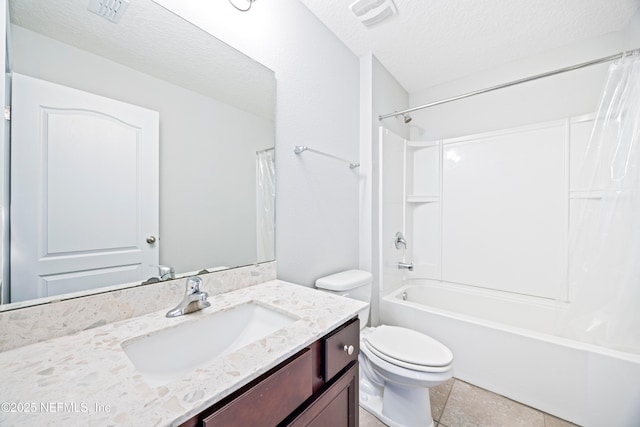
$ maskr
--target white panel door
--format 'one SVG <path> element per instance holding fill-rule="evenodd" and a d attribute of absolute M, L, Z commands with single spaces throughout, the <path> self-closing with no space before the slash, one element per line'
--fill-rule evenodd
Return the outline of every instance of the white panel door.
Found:
<path fill-rule="evenodd" d="M 159 150 L 159 116 L 157 112 L 45 81 L 14 74 L 13 79 L 12 108 L 11 193 L 11 300 L 18 301 L 90 289 L 121 283 L 142 280 L 156 274 L 158 262 Z M 156 236 L 156 243 L 146 243 L 149 236 Z"/>

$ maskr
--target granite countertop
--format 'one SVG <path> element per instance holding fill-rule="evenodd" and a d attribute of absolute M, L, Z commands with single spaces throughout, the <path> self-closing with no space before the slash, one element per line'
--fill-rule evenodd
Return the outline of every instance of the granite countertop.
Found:
<path fill-rule="evenodd" d="M 259 376 L 354 316 L 367 304 L 281 281 L 277 280 L 210 297 L 211 307 L 198 312 L 172 319 L 164 317 L 168 309 L 0 353 L 0 425 L 24 425 L 97 426 L 114 425 L 157 426 L 178 425 Z M 186 322 L 193 322 L 213 313 L 253 301 L 300 319 L 285 327 L 228 355 L 215 358 L 198 367 L 184 378 L 158 386 L 151 385 L 136 369 L 122 348 L 122 342 Z"/>

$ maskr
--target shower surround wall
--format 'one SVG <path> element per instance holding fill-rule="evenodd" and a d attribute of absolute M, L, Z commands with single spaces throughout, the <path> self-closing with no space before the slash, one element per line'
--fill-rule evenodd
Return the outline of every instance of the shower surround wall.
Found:
<path fill-rule="evenodd" d="M 440 140 L 497 131 L 581 116 L 595 111 L 604 81 L 608 64 L 583 69 L 414 112 L 412 122 L 403 126 L 393 117 L 378 123 L 402 137 L 411 140 L 406 149 L 412 160 L 407 163 L 408 175 L 416 178 L 407 181 L 406 207 L 412 214 L 400 221 L 388 226 L 395 230 L 406 226 L 409 234 L 414 230 L 424 237 L 409 242 L 408 251 L 416 250 L 417 259 L 412 259 L 414 253 L 407 253 L 406 258 L 415 262 L 417 271 L 431 278 L 439 278 L 441 273 L 441 231 L 439 227 L 441 211 L 440 206 Z M 640 17 L 636 16 L 629 31 L 609 34 L 505 65 L 455 81 L 409 94 L 409 105 L 417 106 L 570 65 L 617 53 L 636 44 Z M 375 76 L 379 80 L 374 87 L 374 97 L 390 99 L 389 95 L 402 93 L 386 79 Z M 397 280 L 384 281 L 381 273 L 380 295 L 385 295 L 401 286 Z M 392 236 L 381 234 L 375 251 L 380 252 L 391 243 Z M 556 279 L 555 296 L 566 297 L 567 291 Z M 388 105 L 384 111 L 373 111 L 384 114 L 402 109 L 404 104 Z M 382 191 L 374 189 L 374 208 L 382 212 L 385 201 L 376 202 L 375 198 Z M 391 265 L 383 259 L 377 260 L 374 252 L 373 257 L 375 266 Z M 416 215 L 424 219 L 414 225 L 412 218 Z M 387 160 L 374 158 L 374 164 L 382 164 Z M 522 197 L 520 201 L 529 204 L 534 200 Z M 456 243 L 465 249 L 461 236 Z M 414 159 L 419 166 L 413 170 Z M 404 134 L 407 130 L 411 132 L 409 138 Z M 388 223 L 383 214 L 381 222 Z M 554 189 L 549 187 L 550 191 L 559 191 L 559 187 Z M 541 170 L 538 175 L 543 176 L 545 172 Z M 561 268 L 555 265 L 556 272 Z"/>
<path fill-rule="evenodd" d="M 566 261 L 568 230 L 568 156 L 571 137 L 585 126 L 582 119 L 568 119 L 495 132 L 436 141 L 407 142 L 407 199 L 406 231 L 412 242 L 408 255 L 415 265 L 414 272 L 407 272 L 407 278 L 433 279 L 523 295 L 558 300 L 567 300 Z"/>
<path fill-rule="evenodd" d="M 395 163 L 393 170 L 406 169 L 406 181 L 398 183 L 398 176 L 385 181 L 385 189 L 394 186 L 383 206 L 396 201 L 403 209 L 387 210 L 391 217 L 387 220 L 399 225 L 401 220 L 410 244 L 404 257 L 414 263 L 414 271 L 407 271 L 405 279 L 430 279 L 500 293 L 506 293 L 529 298 L 538 304 L 555 304 L 559 301 L 571 301 L 567 268 L 570 225 L 588 200 L 583 184 L 577 180 L 581 154 L 588 143 L 594 117 L 587 115 L 503 130 L 435 141 L 404 141 L 404 151 L 388 151 L 383 174 L 387 172 L 386 163 Z M 400 281 L 384 279 L 390 292 Z M 389 136 L 390 148 L 399 146 L 393 137 Z M 383 252 L 383 256 L 394 257 L 392 252 Z M 398 154 L 405 157 L 397 161 Z M 391 229 L 385 235 L 391 237 Z"/>
<path fill-rule="evenodd" d="M 639 397 L 640 354 L 627 353 L 582 342 L 568 332 L 566 322 L 577 293 L 568 285 L 568 241 L 580 209 L 601 203 L 589 196 L 577 172 L 594 123 L 592 114 L 486 133 L 426 142 L 408 141 L 383 129 L 382 173 L 383 177 L 383 266 L 385 291 L 392 292 L 380 302 L 381 323 L 412 328 L 436 338 L 452 349 L 456 358 L 456 377 L 587 427 L 604 425 L 635 426 L 640 419 Z M 392 244 L 397 227 L 404 229 L 409 244 L 404 260 L 414 262 L 414 271 L 405 271 L 405 281 L 397 280 L 397 263 L 404 255 Z"/>
<path fill-rule="evenodd" d="M 409 138 L 409 129 L 400 117 L 387 120 L 385 126 L 400 137 L 390 140 L 388 136 L 381 133 L 378 116 L 394 109 L 409 107 L 409 95 L 398 82 L 372 54 L 361 59 L 361 99 L 363 114 L 363 120 L 361 124 L 361 165 L 369 171 L 361 178 L 360 269 L 373 272 L 373 294 L 370 319 L 372 325 L 379 325 L 379 302 L 383 295 L 381 283 L 385 280 L 390 283 L 399 283 L 402 279 L 402 271 L 398 270 L 396 263 L 402 259 L 403 254 L 396 251 L 391 237 L 402 228 L 403 209 L 402 205 L 403 181 L 403 138 Z M 384 162 L 377 175 L 373 174 L 373 165 L 380 164 Z M 383 188 L 385 193 L 384 204 L 380 196 Z M 389 230 L 383 233 L 382 228 Z"/>
<path fill-rule="evenodd" d="M 407 273 L 406 278 L 432 279 L 527 297 L 544 304 L 550 301 L 571 301 L 576 291 L 569 288 L 568 273 L 570 230 L 575 226 L 580 209 L 596 205 L 587 196 L 588 183 L 580 182 L 579 170 L 593 124 L 589 114 L 596 110 L 606 77 L 609 63 L 562 74 L 480 95 L 412 113 L 411 142 L 407 142 L 407 166 L 405 230 L 410 238 L 408 258 L 416 265 L 414 272 Z M 561 67 L 594 59 L 621 51 L 633 44 L 632 29 L 625 33 L 614 33 L 514 63 L 416 94 L 411 94 L 411 105 L 417 105 Z M 385 282 L 383 293 L 390 293 L 398 284 Z"/>
<path fill-rule="evenodd" d="M 567 277 L 569 232 L 580 208 L 589 202 L 576 173 L 592 124 L 589 114 L 596 110 L 608 65 L 592 67 L 412 113 L 411 139 L 405 143 L 406 179 L 403 196 L 406 214 L 389 227 L 404 226 L 410 244 L 405 257 L 416 265 L 414 272 L 405 272 L 405 282 L 383 281 L 380 322 L 415 328 L 442 341 L 456 353 L 456 376 L 512 398 L 585 425 L 636 425 L 640 418 L 636 403 L 640 392 L 636 379 L 640 371 L 640 356 L 559 338 L 563 313 L 574 296 Z M 627 48 L 624 34 L 613 34 L 411 95 L 411 105 L 419 105 L 546 71 L 619 52 Z M 416 285 L 425 298 L 412 301 L 411 288 L 406 288 L 410 301 L 402 302 L 402 290 L 394 294 L 403 284 Z M 393 237 L 386 231 L 381 240 L 389 241 Z M 541 347 L 533 342 L 550 343 Z M 493 316 L 477 315 L 485 311 Z"/>

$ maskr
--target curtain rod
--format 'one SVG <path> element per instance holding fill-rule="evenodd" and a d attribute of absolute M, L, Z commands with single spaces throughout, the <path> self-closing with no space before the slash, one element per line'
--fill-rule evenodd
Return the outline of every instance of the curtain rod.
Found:
<path fill-rule="evenodd" d="M 619 59 L 625 56 L 640 53 L 640 48 L 635 50 L 627 51 L 593 60 L 547 72 L 520 79 L 490 87 L 470 92 L 434 102 L 379 116 L 379 121 L 390 117 L 394 117 L 427 108 L 466 98 L 477 95 L 516 85 L 567 72 Z"/>
<path fill-rule="evenodd" d="M 274 147 L 269 147 L 271 148 L 267 148 L 262 150 L 258 150 L 257 149 L 256 154 L 258 154 L 274 150 L 276 148 Z"/>
<path fill-rule="evenodd" d="M 306 151 L 312 152 L 318 154 L 344 162 L 349 163 L 350 169 L 354 169 L 360 167 L 360 163 L 355 162 L 351 162 L 351 161 L 334 155 L 310 148 L 306 146 L 294 146 L 294 152 L 297 156 Z"/>

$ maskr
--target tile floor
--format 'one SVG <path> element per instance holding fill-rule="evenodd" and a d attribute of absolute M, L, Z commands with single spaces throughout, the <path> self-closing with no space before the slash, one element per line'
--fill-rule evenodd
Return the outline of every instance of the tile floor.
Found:
<path fill-rule="evenodd" d="M 430 390 L 432 414 L 436 427 L 576 427 L 576 425 L 507 398 L 456 379 L 452 379 Z M 360 407 L 360 427 L 383 427 L 386 425 Z"/>

